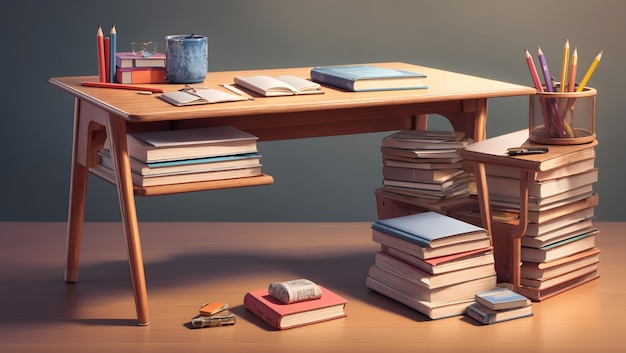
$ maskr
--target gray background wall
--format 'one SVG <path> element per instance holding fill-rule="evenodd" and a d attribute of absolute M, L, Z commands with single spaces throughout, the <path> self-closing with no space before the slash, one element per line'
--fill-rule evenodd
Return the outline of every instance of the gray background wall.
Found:
<path fill-rule="evenodd" d="M 601 200 L 595 214 L 600 221 L 624 221 L 623 155 L 624 117 L 624 43 L 626 2 L 618 0 L 576 1 L 503 1 L 499 0 L 437 1 L 414 0 L 218 1 L 98 1 L 70 0 L 47 1 L 4 1 L 0 15 L 0 32 L 3 36 L 0 58 L 3 81 L 0 150 L 0 221 L 66 221 L 71 153 L 73 99 L 48 84 L 48 77 L 97 74 L 94 37 L 98 25 L 107 31 L 113 23 L 118 31 L 118 50 L 126 50 L 132 41 L 159 41 L 162 49 L 166 34 L 196 33 L 210 37 L 209 71 L 309 66 L 384 61 L 402 61 L 532 86 L 523 53 L 524 47 L 534 53 L 539 45 L 558 75 L 565 38 L 579 50 L 579 79 L 600 49 L 605 54 L 589 85 L 598 89 L 596 130 L 599 142 L 596 165 L 600 168 L 600 182 L 595 185 Z M 276 178 L 275 184 L 270 186 L 136 199 L 140 221 L 370 221 L 376 218 L 374 190 L 381 185 L 379 143 L 385 133 L 260 143 L 264 170 Z M 489 102 L 488 137 L 527 127 L 527 97 L 494 99 Z M 115 188 L 90 176 L 87 199 L 86 221 L 119 221 L 119 210 Z M 431 126 L 447 128 L 446 121 L 436 115 Z"/>

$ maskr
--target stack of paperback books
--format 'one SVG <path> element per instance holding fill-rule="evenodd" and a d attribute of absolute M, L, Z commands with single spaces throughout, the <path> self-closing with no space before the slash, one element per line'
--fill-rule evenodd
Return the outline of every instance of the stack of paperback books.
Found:
<path fill-rule="evenodd" d="M 130 163 L 132 179 L 135 186 L 143 187 L 248 177 L 260 175 L 261 171 L 260 156 L 257 149 L 257 137 L 241 130 L 228 126 L 173 130 L 152 131 L 132 133 L 127 136 L 128 148 L 131 159 Z M 113 166 L 109 148 L 105 142 L 105 148 L 99 151 L 100 161 L 94 168 L 114 180 Z"/>
<path fill-rule="evenodd" d="M 244 299 L 245 308 L 273 328 L 280 330 L 288 329 L 312 324 L 345 317 L 346 316 L 345 307 L 347 300 L 330 290 L 307 279 L 296 279 L 282 282 L 272 282 L 269 287 L 251 291 L 245 294 Z"/>
<path fill-rule="evenodd" d="M 365 282 L 368 288 L 406 305 L 433 319 L 462 315 L 468 306 L 473 303 L 475 294 L 496 287 L 496 275 L 490 238 L 485 229 L 435 212 L 425 212 L 416 214 L 375 221 L 372 226 L 373 241 L 381 244 L 381 249 L 375 256 L 374 264 L 370 268 Z"/>
<path fill-rule="evenodd" d="M 520 318 L 533 316 L 531 300 L 507 288 L 499 287 L 491 290 L 475 294 L 475 303 L 471 304 L 467 309 L 467 315 L 475 319 L 483 324 L 491 324 Z"/>
<path fill-rule="evenodd" d="M 598 233 L 592 222 L 595 208 L 598 204 L 598 196 L 593 190 L 593 185 L 598 179 L 598 169 L 594 167 L 595 155 L 594 146 L 582 149 L 578 149 L 568 157 L 569 162 L 559 167 L 536 173 L 535 178 L 529 182 L 529 206 L 527 231 L 521 240 L 522 244 L 521 255 L 522 260 L 520 293 L 535 301 L 540 301 L 587 282 L 598 277 L 599 256 L 600 250 L 595 247 L 595 238 Z M 490 202 L 494 210 L 519 213 L 519 171 L 487 164 L 486 169 Z"/>
<path fill-rule="evenodd" d="M 462 160 L 457 151 L 472 142 L 463 132 L 424 130 L 402 130 L 384 138 L 382 142 L 381 150 L 383 159 L 383 191 L 418 198 L 436 201 L 446 198 L 463 195 L 468 196 L 468 186 L 473 179 L 471 175 L 465 172 L 462 167 Z"/>
<path fill-rule="evenodd" d="M 140 47 L 134 52 L 116 52 L 115 75 L 117 83 L 128 84 L 139 84 L 166 83 L 165 70 L 165 53 L 156 52 L 156 43 L 153 42 L 135 44 Z M 146 48 L 147 45 L 154 48 Z"/>

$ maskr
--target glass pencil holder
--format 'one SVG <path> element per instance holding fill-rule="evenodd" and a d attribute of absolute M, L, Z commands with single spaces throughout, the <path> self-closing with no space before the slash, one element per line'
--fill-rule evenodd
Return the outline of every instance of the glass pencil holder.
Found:
<path fill-rule="evenodd" d="M 530 98 L 529 121 L 529 139 L 534 142 L 542 144 L 567 145 L 574 144 L 582 144 L 591 142 L 596 139 L 595 128 L 595 107 L 597 90 L 586 86 L 579 92 L 559 92 L 559 84 L 555 92 L 538 92 Z"/>

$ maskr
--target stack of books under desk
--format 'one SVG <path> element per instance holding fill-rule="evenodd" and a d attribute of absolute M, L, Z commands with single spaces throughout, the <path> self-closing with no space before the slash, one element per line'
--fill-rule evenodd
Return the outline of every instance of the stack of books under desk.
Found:
<path fill-rule="evenodd" d="M 382 220 L 378 220 L 372 224 L 373 240 L 381 245 L 380 251 L 375 254 L 374 263 L 369 269 L 366 279 L 366 287 L 414 309 L 432 319 L 438 319 L 463 314 L 468 306 L 473 303 L 475 294 L 496 287 L 496 278 L 495 263 L 489 236 L 485 229 L 435 212 L 430 211 L 421 213 Z"/>
<path fill-rule="evenodd" d="M 382 170 L 383 178 L 383 187 L 376 190 L 377 205 L 381 219 L 431 210 L 444 214 L 450 214 L 450 210 L 476 203 L 468 197 L 469 184 L 473 182 L 473 176 L 462 169 L 462 159 L 457 152 L 472 142 L 463 132 L 427 130 L 402 130 L 385 137 L 382 141 L 381 147 L 383 166 Z"/>
<path fill-rule="evenodd" d="M 229 126 L 218 126 L 202 128 L 137 132 L 128 134 L 127 139 L 132 182 L 136 188 L 165 187 L 180 184 L 202 183 L 244 180 L 263 176 L 257 146 L 257 137 L 246 132 Z M 106 142 L 104 148 L 98 152 L 98 160 L 93 170 L 106 179 L 114 181 L 113 164 L 109 147 Z M 237 183 L 222 183 L 226 185 L 237 185 Z M 212 189 L 206 184 L 203 189 Z M 245 181 L 241 186 L 246 186 Z"/>
<path fill-rule="evenodd" d="M 571 146 L 549 146 L 555 166 L 535 172 L 528 185 L 528 211 L 526 232 L 521 238 L 521 252 L 520 285 L 518 292 L 535 301 L 543 300 L 597 278 L 598 274 L 600 251 L 594 244 L 598 231 L 593 225 L 594 211 L 599 201 L 598 196 L 593 189 L 593 184 L 598 181 L 598 170 L 595 166 L 595 143 Z M 513 218 L 518 218 L 520 210 L 520 170 L 502 165 L 486 163 L 485 169 L 489 198 L 494 220 L 498 220 L 495 215 L 514 215 Z M 509 145 L 515 145 L 517 140 L 523 141 L 527 136 L 525 130 L 492 139 L 494 146 L 501 140 Z M 503 217 L 500 222 L 512 221 Z"/>
<path fill-rule="evenodd" d="M 595 247 L 595 238 L 598 233 L 592 222 L 595 208 L 598 204 L 598 195 L 594 193 L 592 185 L 598 180 L 598 169 L 594 167 L 594 156 L 547 172 L 537 172 L 529 187 L 529 205 L 527 230 L 522 239 L 520 292 L 535 301 L 546 299 L 563 291 L 598 277 L 599 256 L 600 250 Z M 511 195 L 507 191 L 519 186 L 519 180 L 512 178 L 507 169 L 487 166 L 486 172 L 492 208 L 506 212 L 515 211 L 510 202 Z M 592 156 L 594 148 L 590 146 L 586 156 Z"/>

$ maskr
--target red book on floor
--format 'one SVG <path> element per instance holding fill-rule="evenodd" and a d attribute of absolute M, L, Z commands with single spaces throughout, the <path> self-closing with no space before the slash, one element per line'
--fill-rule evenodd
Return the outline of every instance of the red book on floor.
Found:
<path fill-rule="evenodd" d="M 270 295 L 267 288 L 250 291 L 244 297 L 244 306 L 250 311 L 272 327 L 280 330 L 292 328 L 339 318 L 346 316 L 345 307 L 347 300 L 320 285 L 322 292 L 321 298 L 312 300 L 288 304 L 284 304 Z"/>

